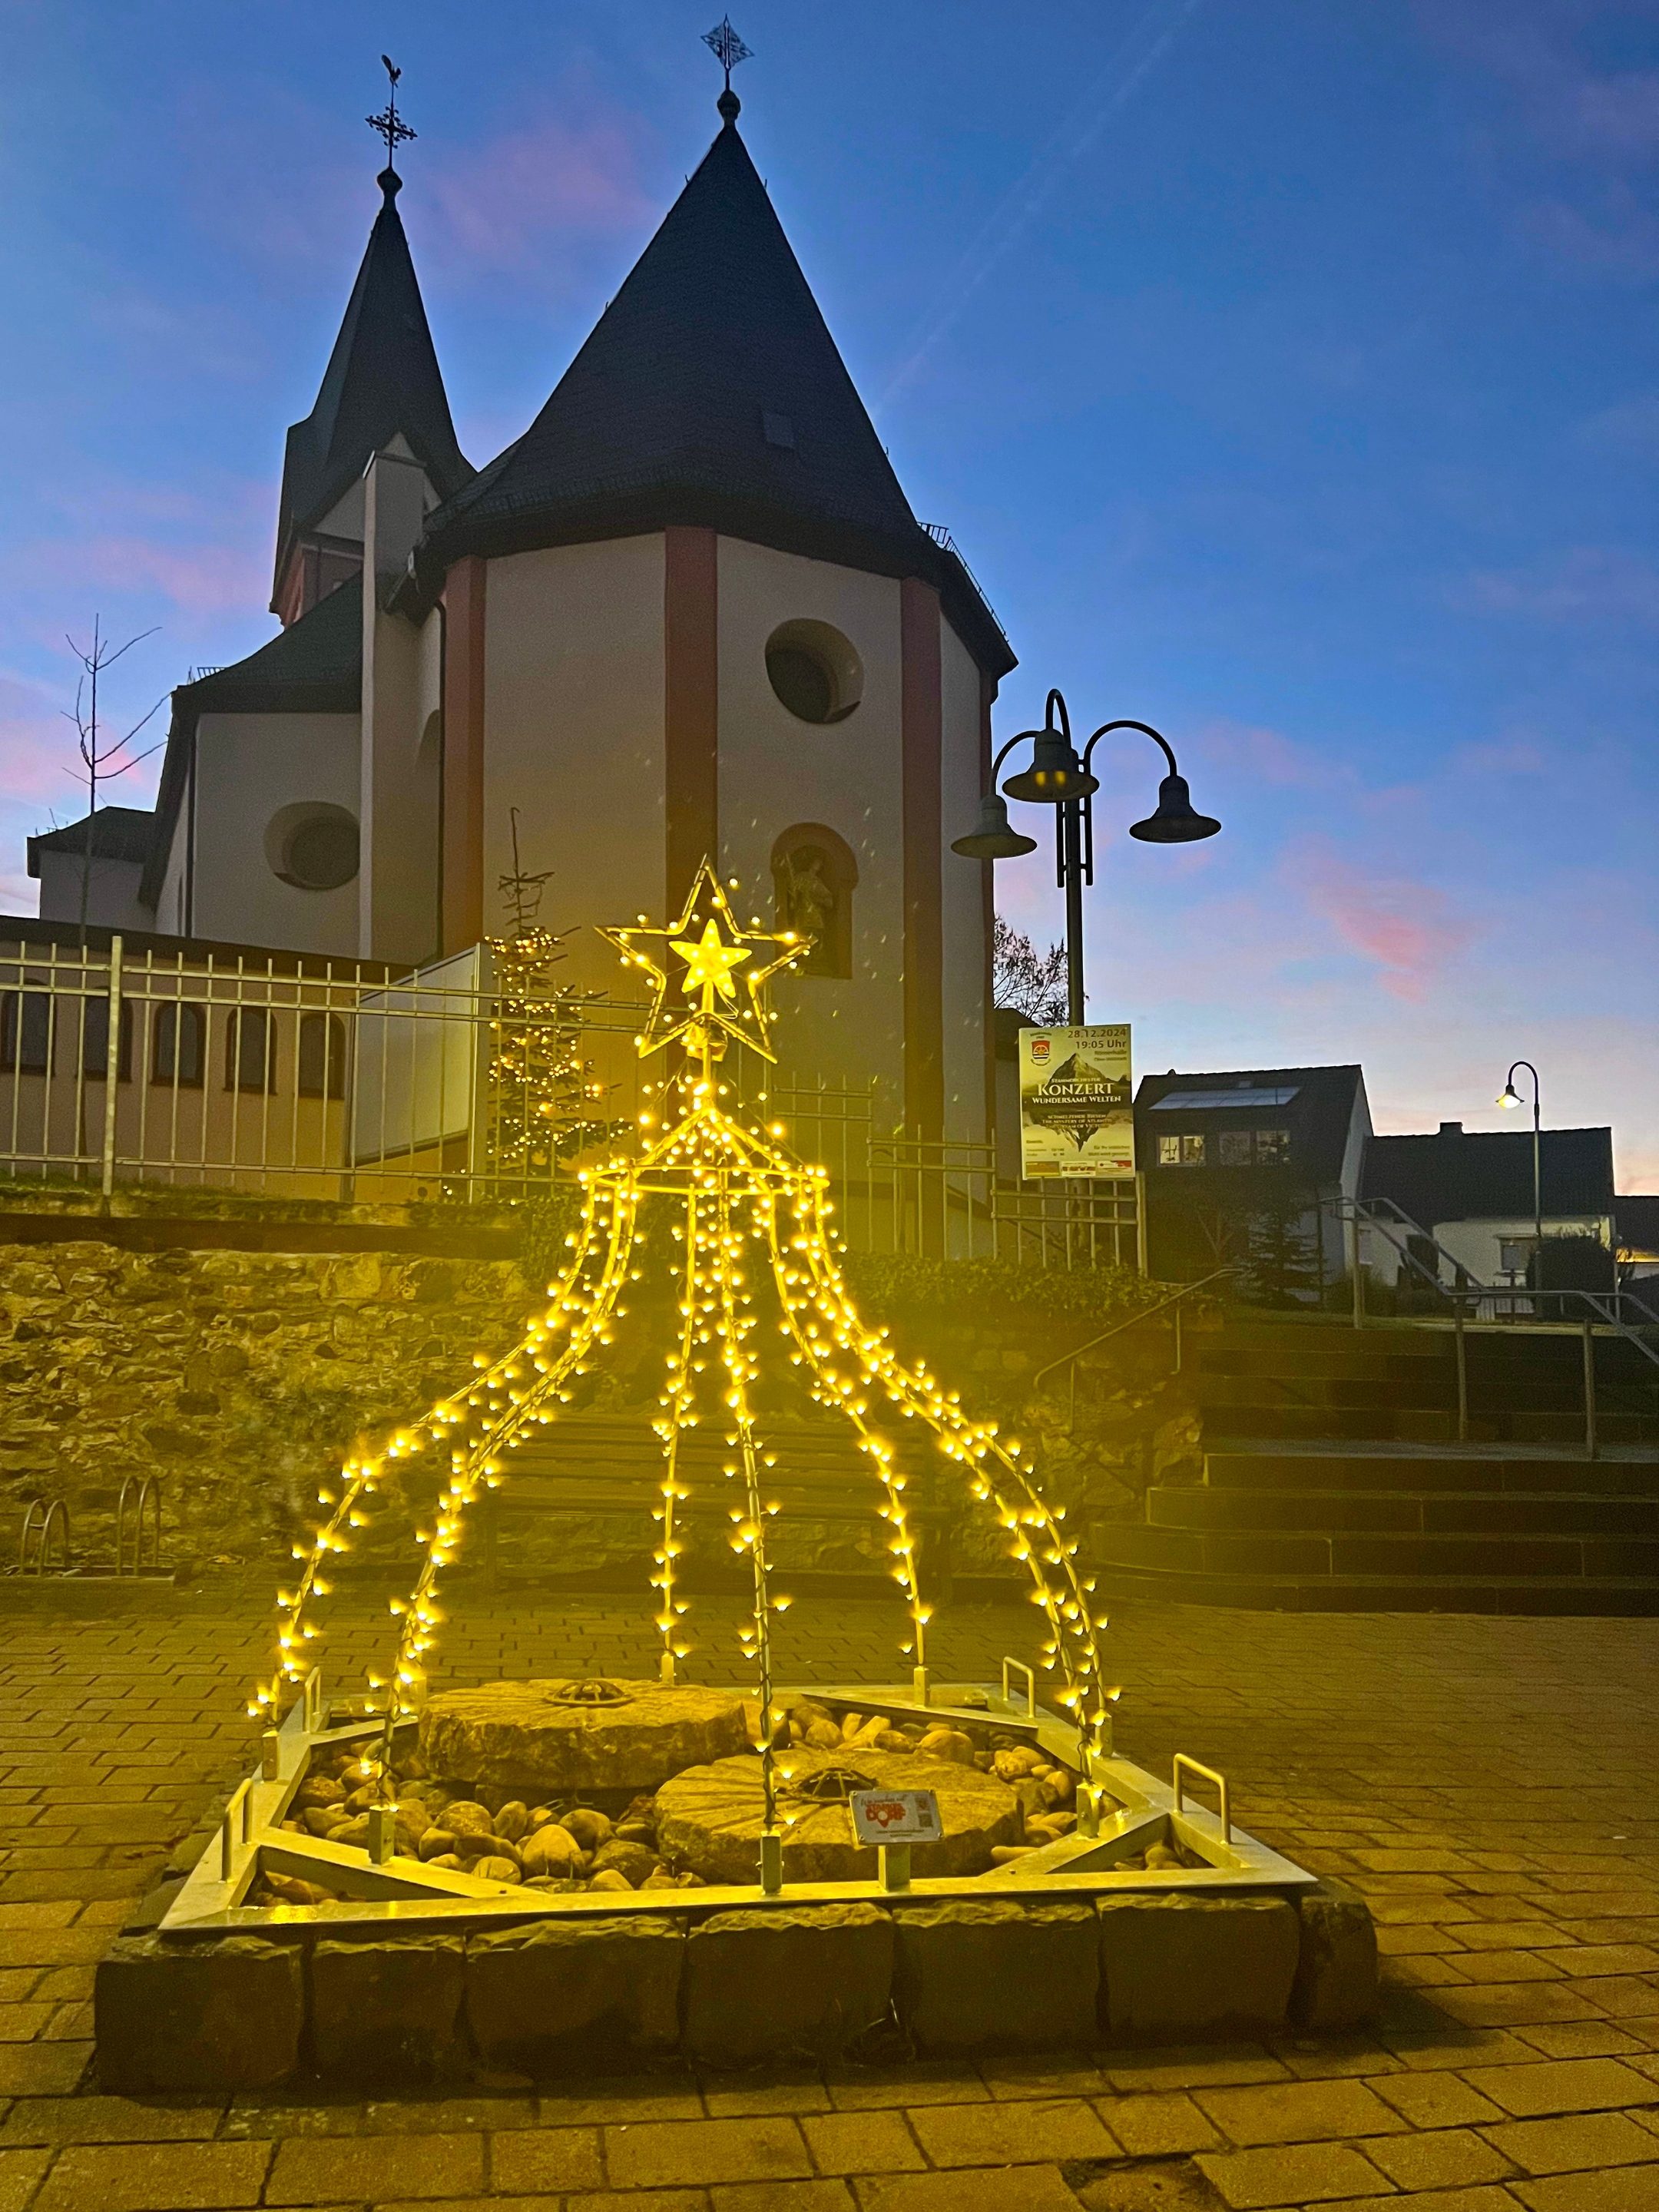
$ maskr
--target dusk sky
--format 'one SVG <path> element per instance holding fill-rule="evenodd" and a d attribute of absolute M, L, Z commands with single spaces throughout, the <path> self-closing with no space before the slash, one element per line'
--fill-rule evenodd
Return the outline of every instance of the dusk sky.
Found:
<path fill-rule="evenodd" d="M 1613 1121 L 1621 1189 L 1659 1188 L 1655 857 L 1659 815 L 1659 0 L 1056 0 L 1027 11 L 975 0 L 817 7 L 743 0 L 742 131 L 919 517 L 950 526 L 1021 657 L 996 713 L 999 738 L 1040 719 L 1047 686 L 1063 687 L 1079 725 L 1131 714 L 1164 728 L 1221 836 L 1194 848 L 1138 848 L 1121 833 L 1154 799 L 1158 757 L 1133 732 L 1106 757 L 1088 927 L 1091 1018 L 1133 1020 L 1141 1072 L 1361 1060 L 1379 1128 L 1500 1126 L 1492 1100 L 1515 1055 L 1538 1062 L 1550 1124 Z M 714 1 L 477 6 L 0 1 L 0 427 L 6 456 L 0 570 L 0 897 L 32 914 L 24 835 L 76 816 L 68 633 L 157 631 L 125 657 L 108 694 L 113 722 L 134 721 L 193 667 L 233 661 L 264 641 L 283 430 L 310 408 L 375 208 L 381 49 L 404 65 L 405 220 L 465 451 L 483 464 L 526 426 L 714 136 L 720 72 L 701 43 Z M 1048 844 L 998 872 L 1001 910 L 1045 945 L 1060 928 Z M 112 787 L 120 803 L 149 804 L 159 756 Z"/>

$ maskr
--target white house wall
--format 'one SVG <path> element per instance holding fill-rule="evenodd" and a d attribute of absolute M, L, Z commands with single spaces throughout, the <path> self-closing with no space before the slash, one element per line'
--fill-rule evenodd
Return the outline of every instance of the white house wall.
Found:
<path fill-rule="evenodd" d="M 941 619 L 942 788 L 941 866 L 945 1133 L 947 1139 L 982 1139 L 986 1131 L 986 957 L 982 866 L 951 851 L 951 841 L 972 826 L 977 818 L 981 787 L 981 677 L 976 664 L 947 622 Z"/>
<path fill-rule="evenodd" d="M 356 714 L 203 714 L 197 732 L 198 834 L 194 855 L 194 936 L 355 957 L 358 945 L 358 888 L 356 881 L 327 891 L 301 890 L 280 879 L 264 849 L 266 828 L 280 809 L 297 802 L 330 802 L 357 816 L 361 796 L 359 759 L 360 718 Z M 173 926 L 164 903 L 157 927 Z"/>
<path fill-rule="evenodd" d="M 512 869 L 510 808 L 519 808 L 521 865 L 528 871 L 555 870 L 542 902 L 542 921 L 556 929 L 579 924 L 563 972 L 571 981 L 614 991 L 625 986 L 612 950 L 592 933 L 593 922 L 627 921 L 641 910 L 659 917 L 663 905 L 665 792 L 664 538 L 655 534 L 492 559 L 488 568 L 483 875 L 486 931 L 497 933 L 507 918 L 496 881 Z"/>
<path fill-rule="evenodd" d="M 780 833 L 795 824 L 817 822 L 836 831 L 855 854 L 860 878 L 853 900 L 853 977 L 781 976 L 775 988 L 780 1055 L 786 1066 L 858 1085 L 878 1076 L 892 1119 L 900 1111 L 903 1082 L 902 682 L 901 586 L 895 580 L 722 537 L 719 543 L 719 804 L 722 874 L 738 877 L 744 910 L 773 918 L 772 848 Z M 765 643 L 782 623 L 816 619 L 836 629 L 853 644 L 864 669 L 861 702 L 846 720 L 820 727 L 800 721 L 776 699 L 765 669 Z"/>

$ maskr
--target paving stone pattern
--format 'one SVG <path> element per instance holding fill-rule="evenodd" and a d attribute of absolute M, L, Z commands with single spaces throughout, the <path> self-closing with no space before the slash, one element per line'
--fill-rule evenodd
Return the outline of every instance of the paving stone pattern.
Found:
<path fill-rule="evenodd" d="M 1115 1621 L 1124 1749 L 1157 1771 L 1180 1748 L 1230 1772 L 1239 1820 L 1302 1863 L 1358 1884 L 1376 1911 L 1386 1976 L 1384 2011 L 1365 2034 L 1220 2048 L 1078 2051 L 1014 2060 L 580 2082 L 553 2094 L 521 2081 L 422 2101 L 338 2102 L 315 2084 L 248 2103 L 130 2100 L 99 2093 L 88 2003 L 94 1964 L 138 1896 L 248 1762 L 241 1692 L 267 1655 L 267 1592 L 230 1579 L 187 1594 L 168 1618 L 10 1617 L 0 1664 L 0 2212 L 168 2212 L 262 2205 L 407 2212 L 1251 2212 L 1251 2208 L 1400 2206 L 1425 2212 L 1659 2212 L 1659 1742 L 1651 1720 L 1659 1622 L 1240 1613 L 1136 1603 Z M 616 1600 L 559 1601 L 557 1613 L 458 1601 L 441 1679 L 644 1668 L 651 1656 L 642 1613 Z M 799 1605 L 783 1620 L 780 1676 L 875 1680 L 895 1673 L 897 1625 L 891 1607 Z M 932 1657 L 941 1677 L 987 1679 L 1002 1653 L 1031 1655 L 1031 1609 L 997 1606 L 946 1614 Z M 343 1681 L 386 1650 L 384 1600 L 339 1601 L 329 1661 Z M 735 1608 L 696 1612 L 702 1679 L 735 1680 Z"/>

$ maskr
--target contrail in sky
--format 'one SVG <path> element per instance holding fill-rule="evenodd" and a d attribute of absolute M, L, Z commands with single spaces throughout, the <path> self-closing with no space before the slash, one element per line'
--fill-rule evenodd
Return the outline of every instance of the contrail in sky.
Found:
<path fill-rule="evenodd" d="M 1200 0 L 1155 0 L 1113 54 L 1110 62 L 1066 115 L 1018 181 L 1008 190 L 962 258 L 941 293 L 933 317 L 878 396 L 878 410 L 885 408 L 914 377 L 994 268 L 1041 212 L 1073 163 L 1090 149 L 1110 120 L 1161 59 Z"/>

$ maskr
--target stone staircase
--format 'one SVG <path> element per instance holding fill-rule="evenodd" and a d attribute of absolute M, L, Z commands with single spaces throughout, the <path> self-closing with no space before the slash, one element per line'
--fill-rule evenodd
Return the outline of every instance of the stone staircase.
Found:
<path fill-rule="evenodd" d="M 1596 1340 L 1598 1456 L 1585 1454 L 1582 1336 L 1570 1331 L 1468 1332 L 1467 1437 L 1459 1441 L 1456 1361 L 1450 1329 L 1378 1326 L 1366 1331 L 1263 1322 L 1190 1340 L 1203 1428 L 1203 1482 L 1150 1489 L 1144 1522 L 1093 1531 L 1103 1589 L 1253 1608 L 1659 1614 L 1659 1373 L 1626 1341 L 1606 1335 Z"/>

